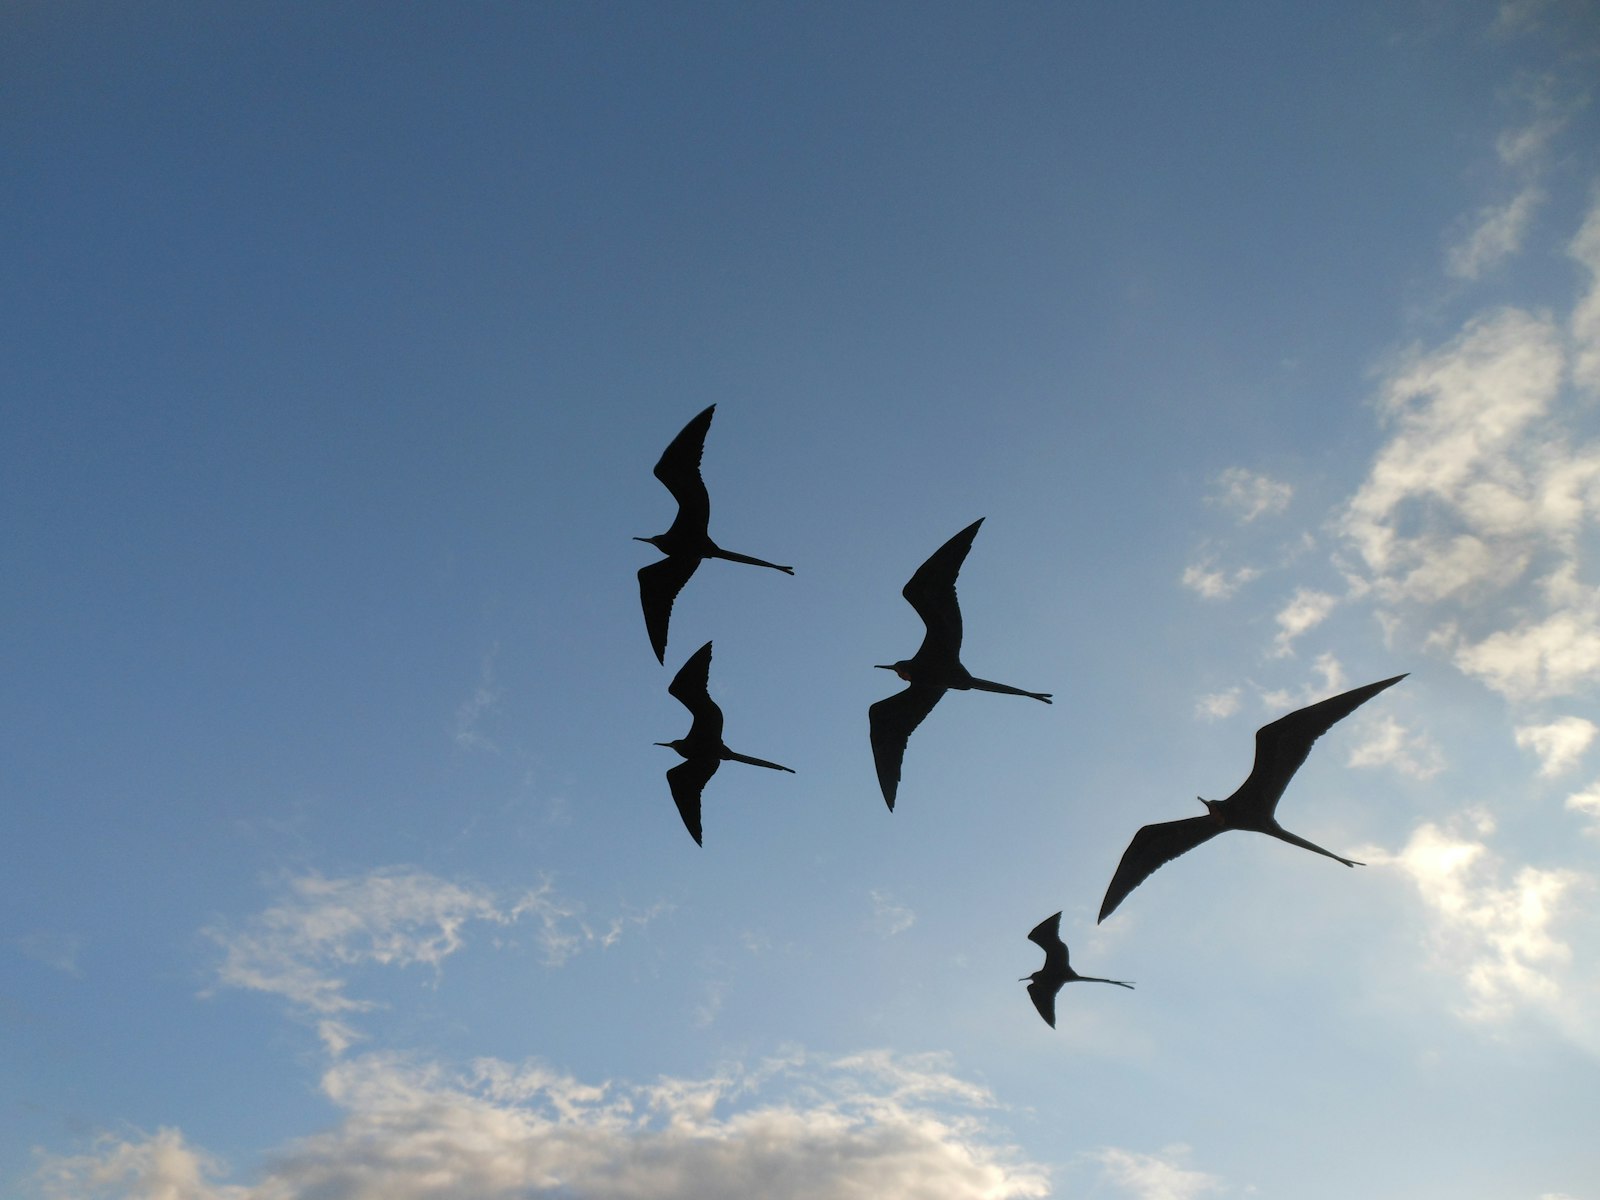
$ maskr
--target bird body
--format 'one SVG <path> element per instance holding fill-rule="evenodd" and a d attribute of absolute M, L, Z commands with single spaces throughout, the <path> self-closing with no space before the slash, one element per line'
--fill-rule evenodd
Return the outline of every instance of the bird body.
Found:
<path fill-rule="evenodd" d="M 1032 692 L 972 676 L 959 659 L 963 627 L 954 583 L 983 519 L 979 519 L 949 539 L 918 568 L 901 592 L 927 627 L 924 638 L 914 657 L 875 667 L 891 670 L 910 685 L 904 690 L 869 707 L 870 735 L 880 787 L 889 810 L 893 811 L 907 740 L 947 690 L 979 690 L 1025 696 L 1051 704 L 1051 694 Z"/>
<path fill-rule="evenodd" d="M 1066 983 L 1076 981 L 1099 982 L 1120 986 L 1133 990 L 1133 983 L 1109 979 L 1081 976 L 1071 968 L 1068 950 L 1059 933 L 1059 922 L 1062 914 L 1059 912 L 1042 921 L 1028 934 L 1028 938 L 1043 949 L 1046 955 L 1045 966 L 1021 980 L 1029 983 L 1027 990 L 1034 1005 L 1041 1016 L 1051 1027 L 1055 1028 L 1055 1002 L 1057 994 Z"/>
<path fill-rule="evenodd" d="M 711 405 L 688 422 L 662 454 L 653 472 L 679 503 L 679 512 L 666 533 L 633 539 L 652 544 L 667 557 L 638 571 L 641 602 L 650 641 L 659 661 L 663 663 L 672 606 L 682 588 L 704 559 L 717 558 L 775 569 L 793 575 L 792 568 L 722 549 L 709 537 L 709 497 L 700 472 L 704 443 L 716 407 Z"/>
<path fill-rule="evenodd" d="M 1106 893 L 1098 919 L 1104 921 L 1132 890 L 1162 865 L 1229 829 L 1259 832 L 1354 867 L 1363 864 L 1334 853 L 1282 828 L 1274 812 L 1290 780 L 1306 759 L 1316 739 L 1370 698 L 1407 677 L 1403 674 L 1340 694 L 1295 711 L 1257 730 L 1255 759 L 1250 775 L 1234 793 L 1220 802 L 1197 797 L 1207 810 L 1200 816 L 1147 825 L 1140 829 L 1127 847 Z"/>
<path fill-rule="evenodd" d="M 686 737 L 656 744 L 673 749 L 686 760 L 666 772 L 669 786 L 683 822 L 697 844 L 702 844 L 701 797 L 705 785 L 716 772 L 723 761 L 735 761 L 791 773 L 792 769 L 733 751 L 722 741 L 723 713 L 709 695 L 708 678 L 713 644 L 709 641 L 686 661 L 669 686 L 668 692 L 688 708 L 693 718 L 690 731 Z"/>

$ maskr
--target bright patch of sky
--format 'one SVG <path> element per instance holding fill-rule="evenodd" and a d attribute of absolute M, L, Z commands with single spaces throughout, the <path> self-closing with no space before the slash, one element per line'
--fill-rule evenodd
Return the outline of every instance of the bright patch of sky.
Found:
<path fill-rule="evenodd" d="M 1061 6 L 33 5 L 15 9 L 1 44 L 6 393 L 0 412 L 1 597 L 0 1192 L 34 1197 L 259 1200 L 1198 1197 L 1591 1198 L 1600 1167 L 1592 1114 L 1600 1052 L 1600 711 L 1600 124 L 1593 101 L 1600 14 L 1589 0 L 1438 4 Z M 1353 870 L 1264 838 L 1230 833 L 1161 868 L 1098 926 L 1101 895 L 1133 831 L 1224 796 L 1249 773 L 1255 728 L 1296 707 L 1404 671 L 1409 675 L 1321 738 L 1278 811 L 1286 827 L 1368 865 Z M 967 667 L 1056 699 L 951 693 L 911 737 L 895 812 L 878 795 L 865 717 L 923 631 L 899 589 L 937 545 L 984 516 L 960 580 Z M 675 510 L 650 468 L 685 421 L 715 403 L 702 464 L 721 544 L 795 566 L 795 575 L 707 562 L 675 604 L 665 668 L 649 649 L 634 576 Z M 665 686 L 705 640 L 729 744 L 795 767 L 793 776 L 726 762 L 705 789 L 703 849 L 683 829 L 664 778 L 690 717 Z M 1019 979 L 1041 965 L 1026 932 L 1057 909 L 1075 969 L 1138 987 L 1067 986 L 1045 1027 Z"/>

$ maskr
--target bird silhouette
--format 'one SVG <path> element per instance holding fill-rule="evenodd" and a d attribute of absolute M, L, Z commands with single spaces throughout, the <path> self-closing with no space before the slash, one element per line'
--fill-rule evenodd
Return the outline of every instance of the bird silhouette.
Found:
<path fill-rule="evenodd" d="M 962 623 L 955 588 L 956 578 L 983 519 L 979 519 L 952 537 L 918 568 L 901 592 L 927 626 L 924 638 L 914 657 L 891 664 L 875 664 L 875 668 L 892 670 L 910 685 L 904 690 L 869 706 L 870 737 L 881 790 L 889 809 L 893 811 L 907 739 L 949 689 L 979 690 L 1025 696 L 1051 704 L 1051 694 L 1032 692 L 972 676 L 960 662 Z"/>
<path fill-rule="evenodd" d="M 792 773 L 792 769 L 730 750 L 722 741 L 723 714 L 708 692 L 708 677 L 713 643 L 709 641 L 685 661 L 667 690 L 689 710 L 693 718 L 690 731 L 686 737 L 669 742 L 654 743 L 674 750 L 686 760 L 666 772 L 673 797 L 686 827 L 697 844 L 702 844 L 701 797 L 704 787 L 725 759 Z"/>
<path fill-rule="evenodd" d="M 670 528 L 663 534 L 633 539 L 650 543 L 668 557 L 638 570 L 641 603 L 650 640 L 659 662 L 664 662 L 670 617 L 674 600 L 704 558 L 717 558 L 775 569 L 793 575 L 793 568 L 722 549 L 708 537 L 709 499 L 700 471 L 704 442 L 716 407 L 712 405 L 690 420 L 663 452 L 653 472 L 678 502 L 679 511 Z"/>
<path fill-rule="evenodd" d="M 1068 949 L 1059 935 L 1060 911 L 1042 921 L 1028 934 L 1028 938 L 1044 950 L 1047 958 L 1043 967 L 1019 981 L 1029 981 L 1028 992 L 1035 1007 L 1048 1025 L 1055 1028 L 1055 1001 L 1060 988 L 1069 982 L 1082 981 L 1106 983 L 1133 989 L 1133 983 L 1079 975 L 1070 966 Z"/>
<path fill-rule="evenodd" d="M 1291 778 L 1306 759 L 1316 739 L 1370 698 L 1407 677 L 1403 674 L 1342 693 L 1293 712 L 1258 729 L 1254 765 L 1246 781 L 1226 800 L 1214 801 L 1197 797 L 1207 810 L 1204 815 L 1144 826 L 1137 832 L 1124 853 L 1106 893 L 1098 919 L 1103 922 L 1133 889 L 1160 867 L 1224 831 L 1234 829 L 1259 832 L 1325 856 L 1351 867 L 1364 864 L 1337 855 L 1280 827 L 1274 811 Z"/>

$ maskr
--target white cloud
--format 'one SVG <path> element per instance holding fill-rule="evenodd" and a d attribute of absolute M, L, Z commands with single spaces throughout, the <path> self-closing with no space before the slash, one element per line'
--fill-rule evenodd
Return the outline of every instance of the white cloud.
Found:
<path fill-rule="evenodd" d="M 1386 378 L 1378 405 L 1392 432 L 1357 490 L 1335 520 L 1347 552 L 1334 563 L 1348 576 L 1351 597 L 1377 599 L 1391 634 L 1407 620 L 1422 623 L 1422 643 L 1449 656 L 1457 667 L 1515 701 L 1578 695 L 1600 681 L 1600 593 L 1582 577 L 1600 507 L 1600 442 L 1576 443 L 1571 434 L 1581 414 L 1563 388 L 1570 359 L 1559 323 L 1550 316 L 1508 308 L 1471 321 L 1456 338 L 1431 351 L 1414 351 Z"/>
<path fill-rule="evenodd" d="M 1597 780 L 1586 789 L 1568 796 L 1564 804 L 1567 809 L 1587 815 L 1593 823 L 1588 832 L 1595 835 L 1600 835 L 1600 780 Z"/>
<path fill-rule="evenodd" d="M 1237 592 L 1239 588 L 1259 577 L 1261 573 L 1260 569 L 1248 567 L 1240 568 L 1231 573 L 1213 568 L 1208 564 L 1193 564 L 1185 568 L 1180 583 L 1205 599 L 1227 599 Z"/>
<path fill-rule="evenodd" d="M 1240 689 L 1235 687 L 1222 692 L 1209 694 L 1201 697 L 1196 706 L 1196 715 L 1207 720 L 1217 720 L 1226 718 L 1238 711 L 1240 704 Z"/>
<path fill-rule="evenodd" d="M 178 1130 L 164 1128 L 147 1137 L 132 1134 L 134 1141 L 107 1135 L 97 1138 L 91 1151 L 81 1156 L 49 1156 L 35 1174 L 35 1182 L 45 1195 L 70 1200 L 242 1200 L 254 1200 L 248 1189 L 215 1185 L 210 1181 L 224 1169 L 219 1161 L 189 1146 Z"/>
<path fill-rule="evenodd" d="M 1140 1200 L 1190 1200 L 1222 1189 L 1222 1182 L 1218 1177 L 1181 1165 L 1188 1159 L 1189 1149 L 1181 1144 L 1164 1148 L 1159 1154 L 1147 1155 L 1116 1148 L 1103 1148 L 1093 1156 L 1100 1164 L 1104 1177 L 1125 1195 Z"/>
<path fill-rule="evenodd" d="M 1298 588 L 1288 603 L 1276 616 L 1279 632 L 1275 639 L 1274 652 L 1279 658 L 1293 654 L 1292 645 L 1294 640 L 1326 619 L 1340 601 L 1331 594 L 1303 587 Z"/>
<path fill-rule="evenodd" d="M 1558 924 L 1576 907 L 1570 903 L 1574 893 L 1593 889 L 1595 879 L 1574 870 L 1508 866 L 1491 852 L 1486 839 L 1495 831 L 1488 814 L 1474 811 L 1447 828 L 1429 822 L 1418 827 L 1397 855 L 1372 848 L 1363 855 L 1371 865 L 1396 867 L 1416 888 L 1429 918 L 1429 938 L 1435 966 L 1460 978 L 1465 993 L 1457 1013 L 1467 1021 L 1483 1024 L 1504 1023 L 1523 1011 L 1539 1012 L 1592 1053 L 1600 1053 L 1600 1013 L 1594 1012 L 1595 988 L 1572 979 L 1573 950 L 1558 932 Z"/>
<path fill-rule="evenodd" d="M 1231 467 L 1221 471 L 1216 480 L 1217 492 L 1211 501 L 1236 512 L 1241 523 L 1248 523 L 1263 515 L 1271 515 L 1283 512 L 1288 506 L 1293 494 L 1292 485 L 1240 467 Z"/>
<path fill-rule="evenodd" d="M 1446 270 L 1453 277 L 1470 280 L 1478 278 L 1484 271 L 1518 252 L 1530 225 L 1534 211 L 1543 197 L 1539 188 L 1530 184 L 1504 205 L 1487 207 L 1478 213 L 1473 228 L 1446 252 Z M 1529 152 L 1529 142 L 1515 142 L 1501 144 L 1502 157 L 1508 153 L 1520 156 Z"/>
<path fill-rule="evenodd" d="M 979 1115 L 996 1105 L 987 1090 L 954 1077 L 938 1058 L 897 1058 L 882 1052 L 841 1059 L 810 1061 L 798 1054 L 748 1071 L 732 1067 L 703 1079 L 661 1079 L 650 1085 L 584 1084 L 543 1066 L 484 1060 L 465 1073 L 409 1063 L 392 1055 L 370 1055 L 337 1063 L 323 1076 L 323 1093 L 345 1113 L 334 1128 L 292 1142 L 269 1156 L 262 1179 L 250 1185 L 216 1183 L 223 1166 L 188 1146 L 175 1130 L 100 1142 L 89 1154 L 46 1158 L 35 1179 L 48 1197 L 79 1200 L 116 1196 L 174 1200 L 528 1200 L 556 1195 L 582 1200 L 751 1200 L 1001 1200 L 1049 1195 L 1045 1169 L 1021 1159 Z"/>
<path fill-rule="evenodd" d="M 1347 764 L 1353 767 L 1389 766 L 1413 778 L 1426 779 L 1436 775 L 1444 766 L 1442 753 L 1436 743 L 1425 735 L 1415 735 L 1393 717 L 1385 716 L 1367 725 L 1367 736 L 1351 750 Z"/>
<path fill-rule="evenodd" d="M 507 925 L 531 916 L 538 920 L 536 935 L 547 965 L 558 965 L 589 943 L 611 944 L 621 932 L 619 923 L 600 935 L 580 919 L 581 907 L 556 895 L 548 880 L 507 903 L 481 887 L 454 883 L 423 871 L 397 867 L 378 869 L 358 877 L 333 879 L 314 874 L 287 880 L 287 898 L 237 926 L 219 923 L 202 931 L 224 951 L 216 974 L 221 985 L 280 994 L 301 1010 L 326 1018 L 371 1009 L 374 1003 L 348 996 L 346 972 L 366 965 L 438 967 L 463 945 L 463 929 L 470 921 Z M 330 1027 L 332 1039 L 348 1044 L 352 1031 L 336 1023 Z M 618 920 L 643 924 L 658 910 Z"/>
<path fill-rule="evenodd" d="M 1600 726 L 1582 717 L 1566 716 L 1544 725 L 1519 726 L 1515 731 L 1516 744 L 1521 748 L 1533 750 L 1541 760 L 1539 775 L 1552 778 L 1574 767 L 1600 730 Z"/>

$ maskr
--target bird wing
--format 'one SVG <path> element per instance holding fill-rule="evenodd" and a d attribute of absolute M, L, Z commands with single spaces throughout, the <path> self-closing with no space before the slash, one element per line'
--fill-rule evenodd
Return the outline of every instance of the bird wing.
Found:
<path fill-rule="evenodd" d="M 667 447 L 656 464 L 653 472 L 679 503 L 679 512 L 668 532 L 668 537 L 685 532 L 704 535 L 709 522 L 709 498 L 700 471 L 704 443 L 715 409 L 713 404 L 690 420 Z"/>
<path fill-rule="evenodd" d="M 666 774 L 673 797 L 685 826 L 697 844 L 702 844 L 701 797 L 704 786 L 716 772 L 720 763 L 719 759 L 709 757 L 686 760 L 668 770 Z"/>
<path fill-rule="evenodd" d="M 1027 989 L 1029 996 L 1040 1015 L 1050 1027 L 1055 1028 L 1055 1000 L 1062 984 L 1058 982 L 1048 984 L 1040 982 L 1029 982 Z"/>
<path fill-rule="evenodd" d="M 1047 954 L 1056 945 L 1061 943 L 1059 932 L 1059 922 L 1062 914 L 1059 912 L 1039 922 L 1028 934 L 1028 939 L 1043 949 Z"/>
<path fill-rule="evenodd" d="M 694 742 L 720 742 L 723 725 L 723 715 L 719 707 L 709 695 L 708 686 L 709 667 L 712 655 L 712 642 L 708 641 L 685 661 L 668 687 L 669 694 L 680 701 L 694 717 L 689 739 Z"/>
<path fill-rule="evenodd" d="M 1216 818 L 1206 815 L 1144 826 L 1134 836 L 1124 853 L 1105 895 L 1097 921 L 1102 921 L 1116 909 L 1128 894 L 1160 867 L 1220 833 L 1225 828 Z"/>
<path fill-rule="evenodd" d="M 1041 922 L 1028 934 L 1028 939 L 1043 949 L 1046 955 L 1046 969 L 1058 970 L 1063 973 L 1070 969 L 1068 949 L 1059 934 L 1059 925 L 1061 913 L 1057 913 Z"/>
<path fill-rule="evenodd" d="M 1270 818 L 1288 783 L 1307 757 L 1315 741 L 1336 723 L 1372 697 L 1406 677 L 1401 675 L 1351 690 L 1300 709 L 1261 727 L 1256 733 L 1256 753 L 1251 773 L 1235 795 L 1243 816 L 1259 819 Z"/>
<path fill-rule="evenodd" d="M 912 685 L 898 693 L 875 703 L 869 707 L 870 736 L 880 787 L 889 809 L 893 810 L 899 782 L 903 757 L 909 736 L 935 706 L 946 689 Z"/>
<path fill-rule="evenodd" d="M 651 644 L 660 662 L 664 662 L 671 611 L 676 597 L 697 568 L 701 560 L 691 555 L 679 555 L 664 558 L 639 570 L 638 575 L 641 603 Z"/>
<path fill-rule="evenodd" d="M 983 519 L 980 518 L 948 540 L 920 566 L 902 590 L 902 594 L 926 624 L 926 634 L 916 657 L 921 658 L 927 653 L 937 650 L 940 655 L 958 656 L 962 638 L 962 624 L 955 586 L 957 577 Z"/>

